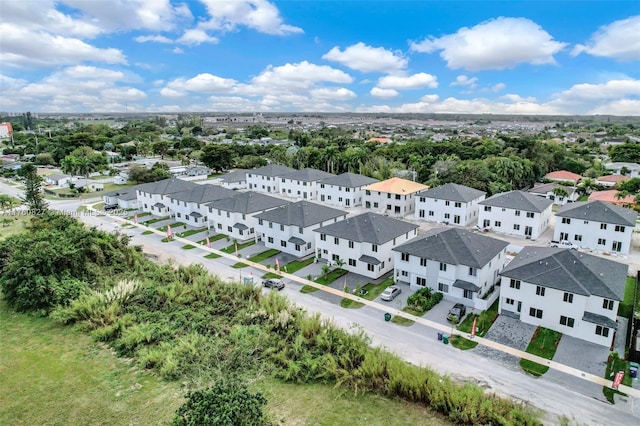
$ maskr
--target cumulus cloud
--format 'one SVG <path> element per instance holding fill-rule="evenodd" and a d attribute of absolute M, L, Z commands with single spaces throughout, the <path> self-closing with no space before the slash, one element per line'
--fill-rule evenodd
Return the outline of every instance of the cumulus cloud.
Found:
<path fill-rule="evenodd" d="M 353 78 L 348 74 L 342 71 L 329 66 L 312 64 L 307 61 L 303 61 L 295 64 L 288 63 L 284 65 L 275 67 L 270 65 L 267 69 L 257 76 L 252 79 L 253 84 L 264 88 L 273 87 L 287 87 L 308 88 L 319 82 L 328 82 L 342 84 L 348 84 L 353 82 Z"/>
<path fill-rule="evenodd" d="M 174 43 L 172 42 L 174 41 L 167 37 L 160 35 L 149 35 L 145 36 L 139 36 L 134 38 L 135 41 L 140 43 L 151 42 L 162 43 L 167 44 Z"/>
<path fill-rule="evenodd" d="M 377 84 L 377 87 L 385 89 L 397 89 L 402 90 L 422 88 L 422 87 L 437 88 L 438 86 L 437 78 L 431 74 L 423 73 L 418 73 L 413 75 L 407 76 L 390 75 L 380 78 Z"/>
<path fill-rule="evenodd" d="M 201 24 L 203 28 L 227 31 L 231 31 L 236 30 L 238 26 L 244 26 L 262 33 L 274 35 L 285 35 L 289 34 L 304 33 L 301 28 L 289 25 L 284 23 L 279 11 L 275 5 L 266 0 L 236 0 L 232 1 L 224 0 L 201 0 L 204 4 L 211 19 Z"/>
<path fill-rule="evenodd" d="M 587 114 L 630 116 L 636 116 L 640 115 L 640 100 L 636 99 L 622 99 L 620 100 L 610 101 L 588 110 Z"/>
<path fill-rule="evenodd" d="M 320 88 L 316 89 L 312 89 L 310 92 L 312 98 L 319 100 L 330 101 L 337 101 L 341 102 L 350 100 L 356 98 L 357 96 L 354 92 L 348 89 L 344 88 Z"/>
<path fill-rule="evenodd" d="M 203 43 L 214 43 L 214 44 L 219 42 L 218 38 L 210 35 L 204 30 L 200 28 L 193 28 L 185 31 L 181 37 L 176 40 L 179 43 L 189 45 L 199 45 Z"/>
<path fill-rule="evenodd" d="M 491 91 L 494 92 L 499 92 L 505 89 L 506 88 L 506 84 L 502 83 L 498 83 L 491 87 Z"/>
<path fill-rule="evenodd" d="M 562 103 L 579 104 L 587 104 L 596 101 L 618 99 L 629 96 L 640 96 L 640 80 L 630 80 L 613 80 L 598 84 L 585 83 L 581 84 L 577 84 L 566 90 L 553 96 Z"/>
<path fill-rule="evenodd" d="M 541 27 L 531 20 L 524 18 L 516 18 L 501 17 L 483 22 L 471 28 L 465 27 L 459 29 L 456 33 L 447 35 L 437 38 L 431 37 L 419 42 L 410 42 L 411 51 L 426 53 L 440 52 L 440 56 L 447 62 L 447 66 L 452 69 L 464 69 L 472 71 L 513 68 L 519 64 L 526 63 L 537 65 L 548 64 L 555 64 L 554 54 L 559 52 L 568 44 L 556 41 Z"/>
<path fill-rule="evenodd" d="M 370 94 L 373 96 L 383 98 L 390 98 L 395 97 L 399 95 L 399 91 L 392 89 L 382 89 L 378 87 L 374 87 L 370 90 Z"/>
<path fill-rule="evenodd" d="M 506 94 L 500 97 L 500 99 L 501 99 L 516 103 L 521 102 L 531 103 L 536 102 L 536 98 L 534 97 L 523 97 L 519 95 L 515 94 Z"/>
<path fill-rule="evenodd" d="M 420 101 L 424 103 L 434 103 L 438 101 L 439 99 L 439 95 L 435 94 L 427 94 L 420 98 Z"/>
<path fill-rule="evenodd" d="M 640 31 L 640 15 L 636 15 L 601 27 L 594 33 L 586 44 L 579 44 L 574 47 L 572 54 L 574 56 L 584 52 L 594 56 L 615 58 L 621 60 L 640 60 L 640 36 L 638 35 Z"/>
<path fill-rule="evenodd" d="M 468 76 L 464 75 L 460 75 L 458 76 L 457 76 L 455 81 L 454 81 L 449 85 L 454 86 L 470 86 L 470 88 L 474 88 L 478 85 L 476 83 L 479 79 L 476 77 L 469 78 Z"/>
<path fill-rule="evenodd" d="M 322 56 L 322 58 L 331 61 L 337 62 L 351 69 L 366 73 L 371 72 L 391 73 L 406 68 L 408 64 L 408 60 L 398 53 L 386 49 L 382 47 L 372 47 L 360 42 L 346 48 L 342 52 L 338 46 L 334 47 L 328 52 Z"/>

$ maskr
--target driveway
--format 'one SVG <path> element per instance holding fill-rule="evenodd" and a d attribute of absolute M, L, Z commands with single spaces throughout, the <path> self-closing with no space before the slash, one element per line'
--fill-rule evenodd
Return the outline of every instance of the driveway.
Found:
<path fill-rule="evenodd" d="M 453 307 L 456 302 L 451 301 L 443 299 L 443 300 L 426 313 L 423 317 L 426 319 L 445 325 L 455 327 L 456 325 L 448 321 L 447 318 L 449 310 Z M 467 306 L 467 315 L 470 313 L 471 309 Z"/>
<path fill-rule="evenodd" d="M 490 340 L 524 351 L 528 345 L 537 327 L 533 325 L 523 323 L 515 319 L 500 315 L 484 337 Z M 491 359 L 501 364 L 510 369 L 518 371 L 522 371 L 519 363 L 520 359 L 514 356 L 479 344 L 477 347 L 471 350 L 477 354 Z"/>

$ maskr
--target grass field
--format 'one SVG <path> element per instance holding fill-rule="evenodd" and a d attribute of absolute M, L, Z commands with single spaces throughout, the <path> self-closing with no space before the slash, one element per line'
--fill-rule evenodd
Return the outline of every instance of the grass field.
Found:
<path fill-rule="evenodd" d="M 317 283 L 323 285 L 328 285 L 330 284 L 342 276 L 348 273 L 348 271 L 341 268 L 336 268 L 338 269 L 333 270 L 327 274 L 319 277 L 313 281 Z M 310 286 L 306 285 L 301 288 L 300 291 L 305 294 L 314 292 L 319 290 L 317 288 Z"/>
<path fill-rule="evenodd" d="M 538 327 L 533 336 L 526 349 L 526 352 L 551 360 L 555 354 L 556 348 L 560 341 L 562 334 L 552 330 L 542 327 Z M 520 364 L 523 370 L 535 376 L 540 376 L 544 374 L 548 371 L 549 367 L 524 359 L 520 359 Z"/>
<path fill-rule="evenodd" d="M 0 239 L 16 234 L 20 233 L 24 231 L 24 226 L 31 220 L 32 216 L 20 216 L 4 215 L 0 214 Z"/>
<path fill-rule="evenodd" d="M 388 286 L 393 285 L 393 278 L 389 278 L 378 284 L 368 283 L 360 288 L 366 291 L 366 293 L 362 295 L 358 294 L 359 293 L 358 289 L 353 289 L 353 294 L 361 297 L 367 300 L 372 301 L 378 297 Z M 341 299 L 340 305 L 345 308 L 355 309 L 360 308 L 364 306 L 364 304 L 350 299 Z"/>
<path fill-rule="evenodd" d="M 477 332 L 476 336 L 484 337 L 498 316 L 498 301 L 497 299 L 488 310 L 480 313 L 476 322 Z M 453 347 L 464 350 L 471 349 L 477 346 L 478 343 L 465 338 L 461 336 L 454 335 L 449 339 Z M 475 315 L 471 314 L 466 316 L 462 323 L 456 328 L 459 330 L 466 333 L 471 333 L 473 322 Z"/>

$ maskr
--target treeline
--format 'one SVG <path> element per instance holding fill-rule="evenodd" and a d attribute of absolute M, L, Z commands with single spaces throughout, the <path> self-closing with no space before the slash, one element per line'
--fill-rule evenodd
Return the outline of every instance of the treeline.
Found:
<path fill-rule="evenodd" d="M 139 250 L 126 246 L 126 238 L 84 228 L 69 218 L 57 216 L 44 216 L 31 223 L 26 233 L 10 237 L 0 243 L 0 287 L 7 302 L 16 309 L 50 314 L 56 321 L 83 326 L 96 340 L 110 344 L 120 355 L 132 358 L 141 366 L 154 369 L 166 379 L 187 382 L 197 389 L 226 382 L 241 383 L 259 375 L 269 375 L 295 383 L 318 382 L 347 388 L 356 392 L 371 392 L 420 404 L 445 415 L 456 424 L 540 425 L 538 414 L 522 404 L 490 394 L 474 384 L 459 385 L 427 368 L 413 366 L 383 349 L 370 347 L 368 338 L 362 333 L 351 334 L 316 316 L 310 316 L 274 292 L 264 295 L 260 287 L 223 282 L 196 264 L 188 267 L 157 266 L 145 259 Z M 175 424 L 185 424 L 186 411 L 211 403 L 216 406 L 215 391 L 189 393 L 188 404 L 180 412 Z M 259 421 L 241 424 L 267 424 L 259 408 L 264 404 L 261 396 L 253 395 L 252 412 Z M 247 392 L 237 389 L 229 391 L 238 396 Z"/>

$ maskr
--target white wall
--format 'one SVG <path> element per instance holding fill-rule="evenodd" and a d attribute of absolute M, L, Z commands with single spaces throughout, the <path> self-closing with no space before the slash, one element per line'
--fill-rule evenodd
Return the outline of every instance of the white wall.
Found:
<path fill-rule="evenodd" d="M 521 236 L 525 236 L 526 228 L 531 227 L 531 239 L 536 240 L 549 226 L 552 212 L 551 205 L 541 213 L 535 212 L 530 212 L 534 218 L 527 217 L 527 212 L 523 210 L 517 210 L 492 206 L 484 206 L 479 205 L 478 226 L 485 227 L 489 227 L 493 231 L 506 234 Z M 487 207 L 491 207 L 490 211 L 486 210 Z M 489 225 L 487 226 L 485 221 L 489 221 Z M 520 229 L 515 229 L 516 225 Z M 516 213 L 519 212 L 519 217 Z"/>
<path fill-rule="evenodd" d="M 369 190 L 364 190 L 363 201 L 364 206 L 371 211 L 377 213 L 397 217 L 403 217 L 414 212 L 415 206 L 414 193 L 401 195 Z"/>
<path fill-rule="evenodd" d="M 318 184 L 318 200 L 323 203 L 346 208 L 362 205 L 363 191 L 362 187 L 352 188 L 326 184 Z"/>
<path fill-rule="evenodd" d="M 467 226 L 473 223 L 478 217 L 478 202 L 484 200 L 484 196 L 478 198 L 467 203 L 451 201 L 426 197 L 421 197 L 415 196 L 415 218 L 421 220 L 432 222 L 446 222 L 452 225 Z"/>
<path fill-rule="evenodd" d="M 247 172 L 247 188 L 254 191 L 258 192 L 269 193 L 280 193 L 280 184 L 281 178 L 264 176 L 255 174 L 251 172 Z"/>
<path fill-rule="evenodd" d="M 610 224 L 593 221 L 582 220 L 573 218 L 556 217 L 554 233 L 554 241 L 567 240 L 581 247 L 613 253 L 616 252 L 624 254 L 628 254 L 630 250 L 633 230 L 634 226 L 626 226 Z M 619 243 L 620 250 L 614 250 L 614 243 Z"/>
<path fill-rule="evenodd" d="M 280 182 L 280 193 L 288 197 L 307 200 L 315 200 L 317 197 L 317 185 L 315 181 L 310 182 L 308 181 L 301 181 L 293 179 L 283 178 L 279 178 Z"/>
<path fill-rule="evenodd" d="M 258 211 L 251 214 L 246 214 L 235 212 L 231 212 L 211 207 L 208 216 L 208 225 L 217 233 L 221 233 L 239 241 L 245 241 L 255 237 L 255 229 L 258 222 L 254 216 L 262 212 L 263 211 Z M 249 229 L 241 230 L 232 226 L 237 223 L 245 224 Z"/>

